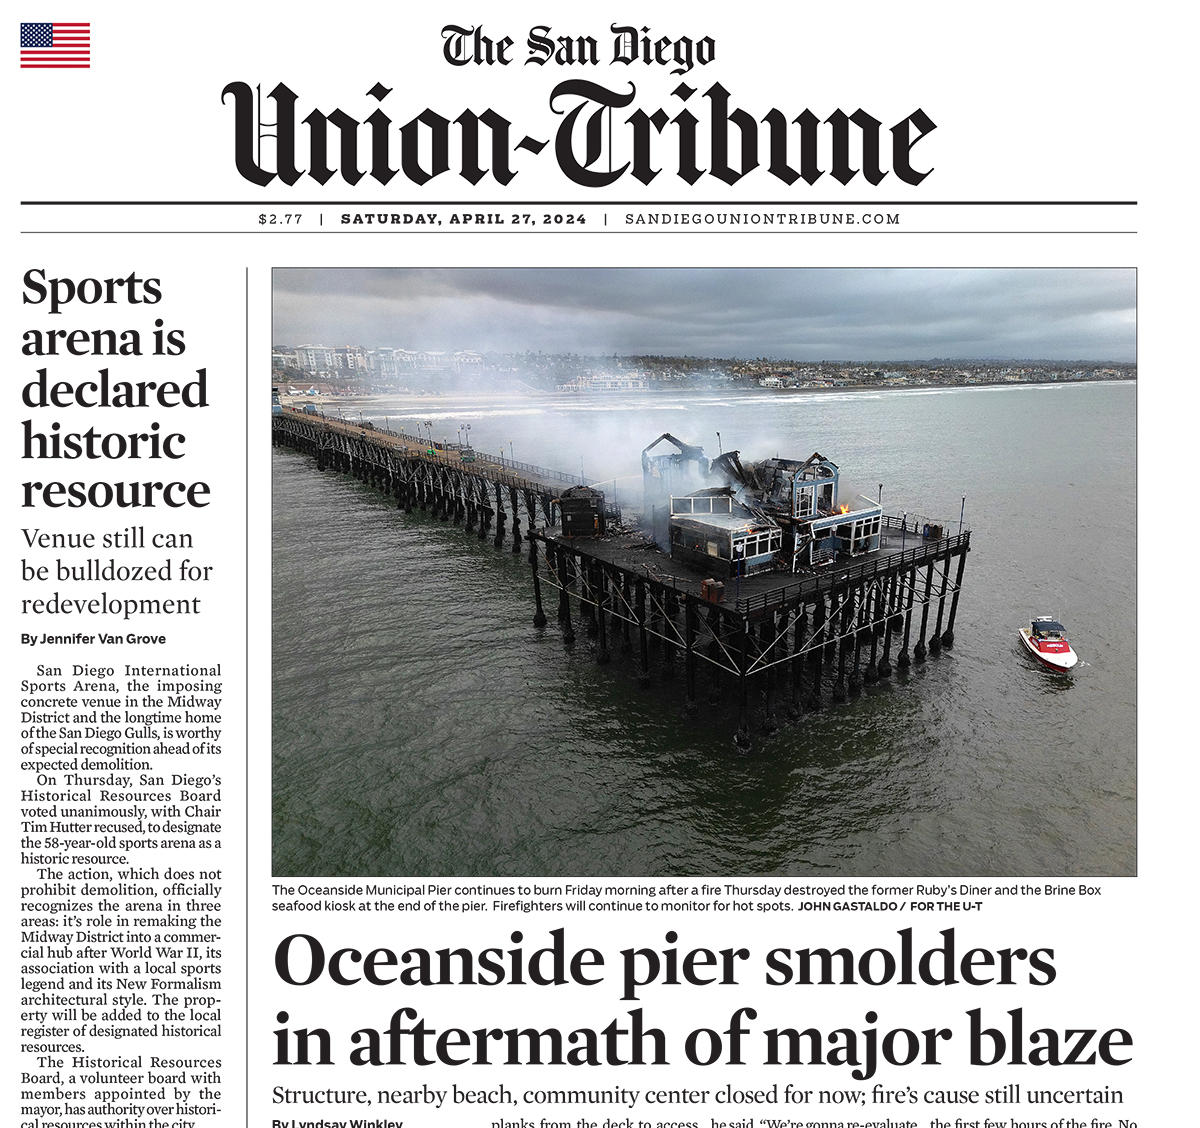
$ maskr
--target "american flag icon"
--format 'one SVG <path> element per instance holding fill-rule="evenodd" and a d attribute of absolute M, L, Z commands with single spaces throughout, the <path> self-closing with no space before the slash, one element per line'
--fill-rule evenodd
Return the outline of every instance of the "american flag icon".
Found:
<path fill-rule="evenodd" d="M 90 68 L 90 22 L 28 22 L 21 25 L 20 68 Z"/>

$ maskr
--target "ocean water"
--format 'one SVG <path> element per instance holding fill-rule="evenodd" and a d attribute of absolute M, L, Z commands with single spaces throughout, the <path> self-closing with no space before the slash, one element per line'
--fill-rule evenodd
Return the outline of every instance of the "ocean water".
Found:
<path fill-rule="evenodd" d="M 1135 384 L 867 391 L 825 394 L 631 394 L 579 399 L 469 395 L 367 399 L 341 410 L 412 432 L 428 421 L 435 437 L 455 438 L 468 423 L 474 446 L 607 481 L 625 502 L 640 497 L 639 450 L 661 433 L 749 458 L 823 453 L 842 468 L 842 490 L 882 496 L 887 510 L 937 517 L 956 529 L 963 501 L 972 536 L 953 648 L 843 704 L 803 715 L 745 753 L 734 751 L 735 694 L 684 717 L 682 675 L 642 688 L 619 656 L 601 668 L 584 633 L 567 650 L 555 622 L 536 630 L 527 560 L 420 512 L 409 514 L 351 477 L 318 472 L 312 459 L 288 449 L 273 452 L 273 864 L 276 875 L 836 875 L 1091 876 L 1132 874 L 1136 869 L 1135 624 Z M 1037 613 L 1062 619 L 1083 662 L 1069 679 L 1043 671 L 1020 651 L 1016 629 Z"/>

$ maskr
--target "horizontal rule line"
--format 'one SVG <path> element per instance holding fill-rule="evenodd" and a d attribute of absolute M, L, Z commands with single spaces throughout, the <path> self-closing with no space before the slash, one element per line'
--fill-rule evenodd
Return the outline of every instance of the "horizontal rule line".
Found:
<path fill-rule="evenodd" d="M 370 231 L 347 232 L 339 228 L 312 229 L 251 227 L 244 229 L 134 229 L 130 230 L 108 229 L 81 230 L 77 229 L 29 229 L 20 231 L 20 235 L 137 235 L 141 234 L 238 235 L 379 235 L 452 237 L 480 233 L 479 229 L 455 231 L 427 231 L 415 232 L 398 229 L 374 228 Z M 1044 229 L 1032 230 L 1002 229 L 931 229 L 891 230 L 880 227 L 860 227 L 852 230 L 820 228 L 806 229 L 757 229 L 705 228 L 701 233 L 705 235 L 727 234 L 736 235 L 772 234 L 819 235 L 823 234 L 843 236 L 859 234 L 914 235 L 1116 235 L 1136 235 L 1138 230 L 1117 230 Z M 543 227 L 503 231 L 492 229 L 487 234 L 505 234 L 513 236 L 564 235 L 569 233 L 560 228 Z M 575 228 L 570 235 L 644 235 L 648 232 L 627 228 L 594 228 L 590 230 Z M 692 229 L 670 228 L 653 230 L 655 234 L 695 236 L 698 232 Z"/>
<path fill-rule="evenodd" d="M 769 207 L 853 207 L 866 208 L 888 206 L 1012 206 L 1016 207 L 1137 206 L 1137 200 L 1013 200 L 829 201 L 754 200 L 750 201 L 628 200 L 414 200 L 359 201 L 349 200 L 273 200 L 22 200 L 21 206 L 160 206 L 164 207 L 239 206 L 268 208 L 307 207 L 336 207 L 383 208 L 431 206 L 468 208 L 542 206 L 578 207 L 641 207 L 652 208 L 675 207 L 726 208 Z"/>

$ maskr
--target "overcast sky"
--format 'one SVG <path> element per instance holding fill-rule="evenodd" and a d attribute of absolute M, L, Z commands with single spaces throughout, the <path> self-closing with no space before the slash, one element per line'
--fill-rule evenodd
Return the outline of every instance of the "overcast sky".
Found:
<path fill-rule="evenodd" d="M 934 357 L 1122 361 L 1135 360 L 1135 278 L 1132 269 L 463 269 L 278 269 L 274 271 L 274 343 L 385 346 L 414 349 L 692 355 L 820 360 L 920 360 Z"/>

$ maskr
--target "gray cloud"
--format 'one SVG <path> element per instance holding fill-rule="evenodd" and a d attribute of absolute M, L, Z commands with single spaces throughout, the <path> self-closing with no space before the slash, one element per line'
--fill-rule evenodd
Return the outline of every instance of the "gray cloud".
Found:
<path fill-rule="evenodd" d="M 1131 269 L 549 269 L 356 269 L 278 268 L 274 273 L 274 341 L 294 344 L 311 343 L 513 352 L 646 353 L 715 356 L 762 356 L 798 359 L 918 360 L 934 357 L 1133 361 L 1135 357 L 1135 275 Z"/>

